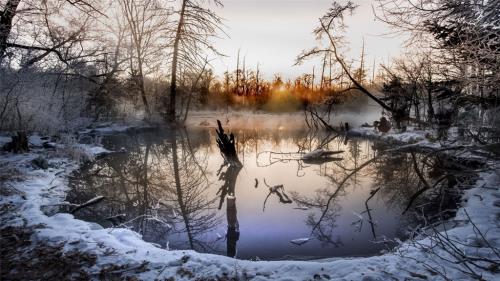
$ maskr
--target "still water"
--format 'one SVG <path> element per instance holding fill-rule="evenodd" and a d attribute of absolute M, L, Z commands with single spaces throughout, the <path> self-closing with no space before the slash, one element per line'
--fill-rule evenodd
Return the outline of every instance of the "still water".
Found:
<path fill-rule="evenodd" d="M 187 249 L 232 256 L 243 259 L 312 259 L 329 257 L 362 256 L 374 255 L 393 245 L 384 240 L 407 237 L 409 229 L 416 226 L 415 213 L 432 200 L 416 200 L 408 211 L 403 215 L 412 195 L 423 187 L 412 160 L 417 160 L 425 176 L 431 181 L 441 175 L 432 164 L 428 165 L 420 161 L 433 162 L 429 155 L 381 152 L 390 148 L 386 144 L 364 139 L 352 139 L 324 133 L 313 133 L 303 129 L 294 130 L 259 128 L 227 128 L 236 135 L 238 156 L 243 164 L 242 169 L 226 166 L 215 142 L 216 134 L 212 123 L 174 131 L 159 130 L 132 134 L 116 134 L 103 138 L 104 147 L 116 152 L 87 165 L 74 175 L 67 201 L 78 204 L 97 196 L 106 196 L 104 201 L 79 211 L 74 216 L 107 227 L 128 227 L 141 234 L 145 240 L 169 249 Z M 303 161 L 300 156 L 319 147 L 332 151 L 345 151 L 329 159 L 317 161 Z M 362 165 L 377 156 L 370 164 Z"/>

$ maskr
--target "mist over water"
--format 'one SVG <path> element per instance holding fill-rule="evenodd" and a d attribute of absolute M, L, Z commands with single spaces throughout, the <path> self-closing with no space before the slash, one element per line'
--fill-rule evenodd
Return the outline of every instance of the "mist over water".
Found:
<path fill-rule="evenodd" d="M 68 201 L 79 203 L 99 195 L 109 199 L 94 208 L 80 211 L 77 216 L 82 219 L 98 223 L 105 227 L 128 227 L 140 233 L 145 240 L 172 249 L 187 249 L 232 256 L 243 259 L 313 259 L 329 257 L 375 255 L 394 244 L 374 242 L 385 239 L 406 238 L 406 229 L 414 220 L 411 214 L 400 215 L 410 197 L 419 187 L 419 180 L 413 169 L 411 158 L 406 152 L 385 156 L 353 175 L 339 191 L 339 183 L 355 169 L 385 149 L 385 144 L 361 139 L 350 139 L 322 132 L 307 130 L 301 113 L 279 114 L 229 113 L 225 115 L 209 111 L 192 113 L 187 129 L 175 131 L 154 131 L 138 134 L 124 134 L 108 136 L 103 140 L 107 149 L 126 152 L 109 155 L 80 170 L 72 182 L 73 189 L 68 196 Z M 244 167 L 235 170 L 226 166 L 215 143 L 215 119 L 221 119 L 226 131 L 235 134 L 237 152 Z M 332 151 L 345 151 L 337 157 L 319 161 L 301 160 L 302 155 L 319 147 Z M 370 122 L 358 112 L 345 112 L 335 116 L 352 124 Z M 325 205 L 331 195 L 335 197 L 323 220 L 315 227 Z M 282 185 L 278 193 L 270 193 L 270 187 Z M 234 195 L 220 188 L 233 185 Z"/>
<path fill-rule="evenodd" d="M 190 111 L 186 126 L 193 127 L 203 126 L 208 127 L 212 127 L 216 126 L 216 120 L 219 119 L 225 127 L 239 129 L 251 129 L 300 130 L 307 129 L 304 112 L 298 109 L 291 112 L 283 113 L 275 113 L 262 111 L 242 110 L 237 111 L 230 109 L 214 111 L 206 110 Z M 342 123 L 349 123 L 351 127 L 358 127 L 366 123 L 371 124 L 382 116 L 382 110 L 379 105 L 372 101 L 364 98 L 354 98 L 345 103 L 334 106 L 331 112 L 329 123 L 335 127 Z"/>

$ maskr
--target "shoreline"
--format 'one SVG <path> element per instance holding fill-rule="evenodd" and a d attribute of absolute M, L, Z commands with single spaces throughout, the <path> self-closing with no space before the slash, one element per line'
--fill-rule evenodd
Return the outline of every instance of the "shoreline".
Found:
<path fill-rule="evenodd" d="M 178 250 L 170 251 L 162 249 L 142 240 L 138 234 L 128 229 L 104 229 L 98 225 L 75 219 L 72 215 L 59 213 L 49 217 L 41 210 L 42 206 L 59 204 L 64 201 L 70 174 L 79 168 L 79 164 L 67 157 L 46 157 L 52 167 L 47 170 L 38 170 L 28 166 L 31 160 L 48 152 L 43 149 L 35 148 L 31 153 L 19 155 L 10 155 L 2 166 L 11 166 L 21 172 L 21 181 L 10 180 L 2 184 L 10 194 L 3 195 L 0 204 L 2 210 L 8 205 L 8 213 L 1 212 L 2 228 L 10 227 L 33 228 L 31 239 L 35 241 L 42 241 L 50 246 L 62 245 L 62 253 L 72 253 L 76 252 L 95 256 L 95 263 L 88 268 L 90 279 L 98 279 L 98 272 L 113 266 L 124 268 L 111 270 L 109 274 L 122 274 L 119 276 L 134 276 L 141 280 L 152 280 L 175 276 L 176 280 L 191 280 L 197 278 L 205 280 L 237 277 L 241 279 L 264 280 L 300 280 L 315 279 L 317 275 L 325 280 L 331 278 L 379 280 L 401 277 L 415 278 L 419 275 L 433 276 L 429 269 L 412 260 L 424 259 L 425 253 L 412 244 L 414 241 L 405 241 L 395 250 L 379 256 L 357 258 L 334 258 L 310 261 L 255 261 L 239 260 L 211 254 L 203 254 L 188 250 Z M 469 223 L 464 222 L 470 216 L 473 222 L 484 228 L 497 224 L 500 210 L 499 174 L 499 169 L 479 173 L 480 178 L 472 188 L 464 191 L 462 198 L 467 201 L 459 208 L 453 221 L 458 221 L 457 225 L 446 232 L 460 234 L 462 242 L 467 245 L 475 228 Z M 361 137 L 371 137 L 386 141 L 392 139 L 408 145 L 430 149 L 440 149 L 441 146 L 428 141 L 420 134 L 411 133 L 379 135 L 368 131 L 374 128 L 352 129 L 350 135 Z M 78 145 L 92 158 L 104 153 L 102 146 Z M 451 265 L 445 267 L 454 280 L 466 279 L 468 277 Z M 493 244 L 499 243 L 500 233 L 499 229 L 486 231 Z M 493 208 L 498 208 L 497 214 L 491 218 Z M 416 241 L 425 244 L 432 242 L 425 239 Z M 487 162 L 493 167 L 499 161 Z M 496 276 L 491 272 L 484 272 L 492 277 Z"/>

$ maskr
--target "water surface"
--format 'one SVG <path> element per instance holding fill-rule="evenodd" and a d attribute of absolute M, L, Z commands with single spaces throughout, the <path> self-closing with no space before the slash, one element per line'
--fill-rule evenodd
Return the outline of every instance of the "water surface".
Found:
<path fill-rule="evenodd" d="M 215 143 L 215 129 L 206 124 L 176 131 L 157 130 L 135 134 L 119 134 L 106 137 L 103 141 L 106 148 L 120 152 L 109 155 L 83 167 L 71 182 L 72 189 L 68 196 L 69 202 L 80 203 L 99 195 L 107 196 L 103 202 L 77 212 L 76 217 L 98 223 L 105 227 L 128 227 L 143 235 L 144 239 L 170 249 L 189 249 L 232 256 L 244 259 L 311 259 L 328 257 L 365 256 L 377 254 L 393 244 L 380 241 L 407 237 L 409 227 L 415 226 L 414 212 L 422 205 L 422 200 L 415 202 L 409 212 L 403 215 L 412 195 L 423 186 L 415 171 L 413 159 L 430 161 L 428 155 L 404 153 L 381 153 L 389 148 L 386 144 L 363 139 L 347 139 L 343 136 L 309 132 L 305 129 L 231 128 L 237 139 L 237 149 L 243 168 L 226 166 Z M 333 151 L 345 151 L 326 161 L 302 161 L 300 156 L 319 147 Z M 422 172 L 431 180 L 441 174 L 422 165 Z M 380 157 L 356 172 L 358 168 L 375 156 Z M 284 185 L 276 192 L 270 192 L 270 187 Z M 329 200 L 328 210 L 322 215 Z M 299 238 L 310 238 L 305 242 Z"/>

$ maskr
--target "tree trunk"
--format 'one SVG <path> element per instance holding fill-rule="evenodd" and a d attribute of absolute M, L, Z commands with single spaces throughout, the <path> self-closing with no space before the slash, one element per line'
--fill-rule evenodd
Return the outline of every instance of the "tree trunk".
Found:
<path fill-rule="evenodd" d="M 208 63 L 208 58 L 207 60 L 206 58 L 205 63 L 201 71 L 197 77 L 195 81 L 191 87 L 191 89 L 189 93 L 185 111 L 184 116 L 182 120 L 182 122 L 185 122 L 187 119 L 190 105 L 192 96 L 192 94 L 195 90 L 198 84 L 200 79 L 201 79 L 204 72 Z"/>
<path fill-rule="evenodd" d="M 431 122 L 434 118 L 434 112 L 432 96 L 432 86 L 429 85 L 427 89 L 428 101 L 428 121 Z"/>
<path fill-rule="evenodd" d="M 171 76 L 170 93 L 170 100 L 167 109 L 167 121 L 172 123 L 176 121 L 176 105 L 177 83 L 177 71 L 178 61 L 179 45 L 182 34 L 182 30 L 184 23 L 184 18 L 187 0 L 183 0 L 180 15 L 179 22 L 177 27 L 176 36 L 174 42 L 172 64 Z"/>
<path fill-rule="evenodd" d="M 29 152 L 29 143 L 27 134 L 24 132 L 20 131 L 19 133 L 18 131 L 16 136 L 12 136 L 12 140 L 4 145 L 2 149 L 5 151 L 16 153 L 22 153 Z"/>
<path fill-rule="evenodd" d="M 1 12 L 0 17 L 0 63 L 4 56 L 7 45 L 7 40 L 10 34 L 12 27 L 12 21 L 17 12 L 17 8 L 21 0 L 8 0 L 5 6 L 5 9 Z"/>
<path fill-rule="evenodd" d="M 142 66 L 142 62 L 140 58 L 139 59 L 139 64 L 138 62 L 139 68 L 139 84 L 141 93 L 141 97 L 144 105 L 145 111 L 147 115 L 148 119 L 151 115 L 151 111 L 147 100 L 145 87 L 144 82 L 144 78 Z"/>
<path fill-rule="evenodd" d="M 351 74 L 343 59 L 340 57 L 337 51 L 335 40 L 330 33 L 326 26 L 322 23 L 321 24 L 323 29 L 325 33 L 326 33 L 331 44 L 333 54 L 335 58 L 339 63 L 345 73 L 358 90 L 359 90 L 370 98 L 386 110 L 394 114 L 394 109 L 390 107 L 381 100 L 375 96 L 371 93 L 358 82 Z"/>

